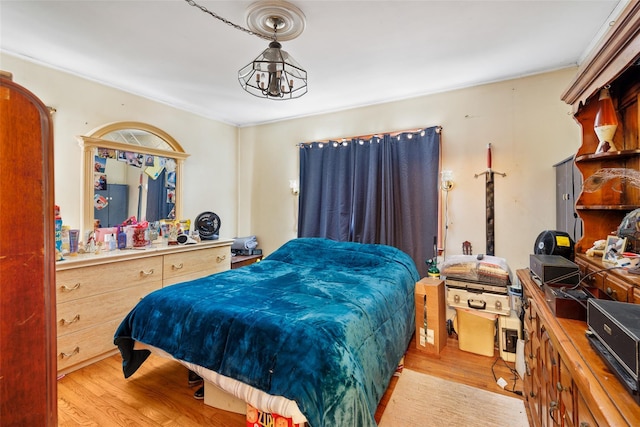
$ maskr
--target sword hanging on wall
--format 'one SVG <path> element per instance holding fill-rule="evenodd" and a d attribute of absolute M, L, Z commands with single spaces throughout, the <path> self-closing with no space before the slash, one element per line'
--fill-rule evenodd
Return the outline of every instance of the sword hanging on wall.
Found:
<path fill-rule="evenodd" d="M 499 175 L 506 178 L 506 173 L 497 172 L 492 170 L 492 162 L 491 143 L 489 143 L 487 147 L 487 170 L 478 174 L 475 174 L 475 179 L 482 175 L 485 175 L 486 181 L 486 254 L 491 256 L 495 255 L 494 215 L 494 175 Z"/>

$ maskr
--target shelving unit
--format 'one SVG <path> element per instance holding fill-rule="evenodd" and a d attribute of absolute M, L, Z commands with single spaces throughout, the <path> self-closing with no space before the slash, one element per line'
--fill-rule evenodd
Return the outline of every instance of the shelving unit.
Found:
<path fill-rule="evenodd" d="M 575 156 L 575 163 L 583 178 L 583 188 L 575 204 L 576 211 L 583 222 L 583 236 L 576 244 L 576 253 L 583 253 L 592 246 L 595 241 L 605 239 L 607 235 L 615 233 L 624 216 L 629 212 L 640 207 L 640 141 L 638 129 L 639 113 L 638 100 L 640 96 L 640 66 L 636 65 L 639 57 L 640 7 L 637 2 L 632 2 L 617 21 L 610 35 L 583 65 L 574 81 L 561 98 L 573 106 L 576 120 L 582 128 L 582 144 Z M 613 140 L 619 151 L 594 154 L 599 143 L 594 129 L 594 122 L 597 111 L 599 91 L 603 86 L 610 86 L 610 91 L 618 117 L 619 124 Z M 596 174 L 601 170 L 627 168 L 628 177 L 600 180 Z"/>

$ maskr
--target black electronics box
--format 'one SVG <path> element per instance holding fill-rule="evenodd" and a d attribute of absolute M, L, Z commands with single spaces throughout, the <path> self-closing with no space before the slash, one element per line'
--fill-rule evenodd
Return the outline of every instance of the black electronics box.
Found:
<path fill-rule="evenodd" d="M 589 299 L 587 305 L 587 322 L 591 336 L 590 342 L 594 348 L 606 362 L 633 396 L 636 402 L 640 403 L 639 387 L 640 363 L 640 305 L 631 303 L 593 299 Z"/>
<path fill-rule="evenodd" d="M 541 284 L 553 284 L 576 285 L 580 282 L 580 275 L 578 265 L 562 256 L 558 255 L 534 254 L 530 254 L 530 270 L 533 276 L 537 278 Z"/>
<path fill-rule="evenodd" d="M 589 328 L 603 343 L 624 366 L 627 371 L 637 379 L 640 374 L 640 359 L 639 355 L 640 349 L 640 305 L 631 303 L 590 299 L 587 308 L 587 321 Z"/>

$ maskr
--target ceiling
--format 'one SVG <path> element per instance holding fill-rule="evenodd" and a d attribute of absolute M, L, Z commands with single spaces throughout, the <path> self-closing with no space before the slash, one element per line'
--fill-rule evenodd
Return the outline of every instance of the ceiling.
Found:
<path fill-rule="evenodd" d="M 295 100 L 276 101 L 257 98 L 243 91 L 237 79 L 237 72 L 267 47 L 267 41 L 233 28 L 181 0 L 60 1 L 0 0 L 0 48 L 5 53 L 42 64 L 213 119 L 240 126 L 245 126 L 381 103 L 549 71 L 579 64 L 628 0 L 535 0 L 467 1 L 395 0 L 377 1 L 291 0 L 306 16 L 306 26 L 302 34 L 294 40 L 282 42 L 283 46 L 308 72 L 308 93 Z M 199 4 L 232 22 L 247 27 L 245 12 L 254 1 L 196 0 Z"/>

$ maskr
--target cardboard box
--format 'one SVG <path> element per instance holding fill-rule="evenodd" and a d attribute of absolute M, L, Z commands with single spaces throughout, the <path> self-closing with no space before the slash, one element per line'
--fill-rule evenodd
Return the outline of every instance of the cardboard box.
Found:
<path fill-rule="evenodd" d="M 291 418 L 287 418 L 273 413 L 267 413 L 260 411 L 247 403 L 246 410 L 246 427 L 305 427 L 309 425 L 307 423 L 299 424 L 293 423 Z"/>
<path fill-rule="evenodd" d="M 439 354 L 446 345 L 447 341 L 445 292 L 444 281 L 440 279 L 430 278 L 423 278 L 415 285 L 416 328 L 416 348 L 421 351 L 432 354 Z"/>
<path fill-rule="evenodd" d="M 245 402 L 221 389 L 211 382 L 205 380 L 204 383 L 205 390 L 204 391 L 204 403 L 209 406 L 228 411 L 240 414 L 245 414 L 247 407 Z"/>
<path fill-rule="evenodd" d="M 486 356 L 494 356 L 495 344 L 496 324 L 497 314 L 471 309 L 456 308 L 456 317 L 454 320 L 454 329 L 457 331 L 459 348 L 461 350 L 470 352 Z"/>

